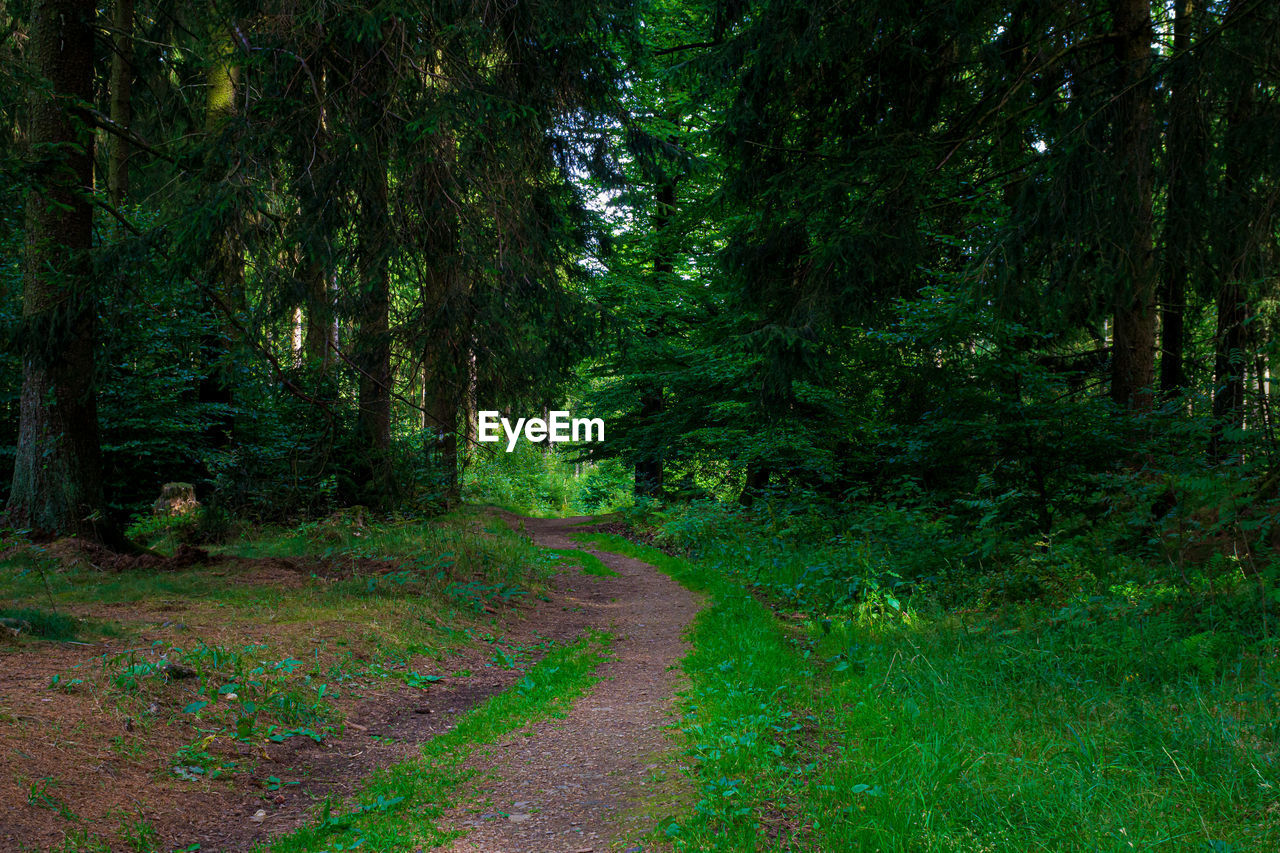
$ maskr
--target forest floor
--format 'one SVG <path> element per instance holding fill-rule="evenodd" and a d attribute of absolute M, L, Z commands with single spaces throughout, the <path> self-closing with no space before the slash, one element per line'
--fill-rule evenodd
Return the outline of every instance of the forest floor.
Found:
<path fill-rule="evenodd" d="M 627 540 L 609 519 L 535 519 L 466 507 L 441 518 L 369 521 L 358 509 L 288 529 L 257 529 L 208 555 L 180 550 L 160 564 L 110 563 L 91 549 L 66 542 L 45 548 L 12 541 L 0 548 L 0 851 L 337 853 L 343 851 L 472 853 L 796 850 L 1212 850 L 1224 853 L 1280 849 L 1280 725 L 1275 718 L 1277 641 L 1245 633 L 1251 613 L 1274 611 L 1253 587 L 1176 607 L 1169 589 L 1126 586 L 1105 596 L 948 611 L 863 596 L 856 612 L 778 609 L 778 601 L 830 565 L 856 579 L 857 556 L 701 522 L 696 557 Z"/>
<path fill-rule="evenodd" d="M 423 746 L 460 732 L 476 740 L 434 758 L 448 767 L 448 785 L 419 791 L 426 800 L 403 804 L 430 821 L 417 839 L 397 814 L 386 815 L 404 849 L 589 851 L 639 849 L 661 811 L 679 811 L 686 796 L 666 736 L 686 627 L 699 606 L 693 594 L 640 560 L 563 550 L 558 559 L 542 549 L 575 549 L 567 537 L 591 519 L 536 520 L 480 515 L 450 541 L 427 543 L 411 562 L 380 550 L 415 540 L 411 526 L 391 536 L 343 528 L 340 546 L 289 557 L 222 553 L 197 566 L 106 572 L 60 553 L 29 565 L 8 560 L 0 604 L 32 620 L 55 614 L 77 626 L 60 637 L 6 639 L 0 646 L 0 851 L 200 851 L 349 849 L 344 843 L 380 850 L 376 827 L 361 831 L 328 815 L 367 800 L 369 780 L 423 764 Z M 471 561 L 490 575 L 462 577 L 435 568 L 475 545 L 470 536 L 484 539 Z M 497 580 L 493 564 L 522 559 L 535 567 L 528 578 Z M 348 812 L 391 811 L 398 798 L 379 797 Z M 578 661 L 587 663 L 573 685 L 557 686 Z M 413 578 L 435 573 L 434 587 L 419 590 Z M 574 658 L 575 642 L 605 650 Z"/>

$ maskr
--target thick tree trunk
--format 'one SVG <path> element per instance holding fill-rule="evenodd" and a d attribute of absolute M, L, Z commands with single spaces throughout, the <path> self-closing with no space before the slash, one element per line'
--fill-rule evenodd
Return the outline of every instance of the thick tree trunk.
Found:
<path fill-rule="evenodd" d="M 1250 85 L 1242 85 L 1233 89 L 1226 113 L 1226 127 L 1223 143 L 1225 167 L 1221 188 L 1221 201 L 1215 206 L 1222 218 L 1214 233 L 1218 240 L 1215 252 L 1220 283 L 1216 298 L 1214 424 L 1211 434 L 1209 452 L 1214 461 L 1224 461 L 1228 455 L 1227 442 L 1229 430 L 1243 428 L 1246 381 L 1247 349 L 1246 325 L 1251 311 L 1248 283 L 1263 275 L 1261 247 L 1271 231 L 1269 208 L 1260 206 L 1253 194 L 1253 185 L 1260 167 L 1251 150 L 1257 122 L 1259 105 Z M 1227 26 L 1239 31 L 1261 25 L 1255 19 L 1258 6 L 1243 2 L 1233 2 L 1227 13 Z"/>
<path fill-rule="evenodd" d="M 8 510 L 8 522 L 47 535 L 73 534 L 101 541 L 116 539 L 102 518 L 103 496 L 94 376 L 96 308 L 88 253 L 91 243 L 92 132 L 72 116 L 79 103 L 92 100 L 94 3 L 83 0 L 45 0 L 34 5 L 28 50 L 38 73 L 50 82 L 50 92 L 32 91 L 30 107 L 30 141 L 39 151 L 54 151 L 42 186 L 31 192 L 26 203 L 26 256 L 23 297 L 23 373 L 18 444 Z"/>
<path fill-rule="evenodd" d="M 457 191 L 454 174 L 458 145 L 455 134 L 446 132 L 438 135 L 435 144 L 436 155 L 423 173 L 422 182 L 429 197 L 428 208 L 433 221 L 428 280 L 423 301 L 435 318 L 427 328 L 429 342 L 424 355 L 424 400 L 428 401 L 425 416 L 428 428 L 434 431 L 434 439 L 428 449 L 441 479 L 441 485 L 448 501 L 456 500 L 460 494 L 458 441 L 459 428 L 466 429 L 472 332 L 472 314 L 469 282 L 458 267 L 459 226 L 451 199 Z"/>
<path fill-rule="evenodd" d="M 1168 191 L 1164 236 L 1165 254 L 1160 296 L 1161 330 L 1160 390 L 1166 399 L 1182 394 L 1186 383 L 1184 359 L 1185 343 L 1184 316 L 1188 278 L 1194 256 L 1207 159 L 1207 132 L 1201 110 L 1198 58 L 1190 53 L 1196 18 L 1195 0 L 1177 0 L 1175 10 L 1173 71 L 1171 78 L 1170 116 L 1167 141 Z"/>
<path fill-rule="evenodd" d="M 453 373 L 450 364 L 437 362 L 434 370 L 430 368 L 424 371 L 425 397 L 428 402 L 429 419 L 428 428 L 434 435 L 430 450 L 441 479 L 441 487 L 449 499 L 456 499 L 459 490 L 458 463 L 457 421 L 461 406 L 460 384 L 456 377 L 447 374 Z"/>
<path fill-rule="evenodd" d="M 460 494 L 458 440 L 460 420 L 470 417 L 468 407 L 471 350 L 467 344 L 471 337 L 468 305 L 469 295 L 451 261 L 446 259 L 437 271 L 438 283 L 431 290 L 440 296 L 439 309 L 444 318 L 445 328 L 433 332 L 434 339 L 425 352 L 423 374 L 424 426 L 434 434 L 429 450 L 441 477 L 441 486 L 450 500 L 456 499 Z M 454 240 L 450 236 L 446 242 L 456 251 Z M 463 420 L 462 430 L 468 429 L 467 422 Z"/>
<path fill-rule="evenodd" d="M 389 324 L 389 274 L 390 226 L 388 214 L 388 195 L 387 166 L 383 147 L 374 145 L 368 155 L 371 161 L 365 163 L 357 225 L 359 290 L 358 322 L 352 346 L 352 359 L 358 372 L 358 428 L 373 467 L 371 488 L 380 499 L 389 498 L 393 490 L 388 454 L 390 445 L 391 342 Z"/>
<path fill-rule="evenodd" d="M 132 123 L 132 99 L 131 94 L 134 69 L 133 30 L 134 22 L 134 0 L 116 0 L 114 15 L 114 51 L 112 58 L 110 84 L 110 118 L 119 127 L 128 128 Z M 127 196 L 129 184 L 128 162 L 130 155 L 130 146 L 127 140 L 118 134 L 111 134 L 108 167 L 108 189 L 110 204 L 118 208 Z"/>
<path fill-rule="evenodd" d="M 1210 457 L 1221 462 L 1227 455 L 1225 444 L 1227 431 L 1243 427 L 1246 379 L 1246 326 L 1249 310 L 1246 282 L 1253 273 L 1254 241 L 1252 231 L 1257 225 L 1257 212 L 1252 209 L 1246 163 L 1242 151 L 1242 126 L 1249 122 L 1252 99 L 1244 94 L 1231 105 L 1226 134 L 1226 168 L 1222 184 L 1224 221 L 1219 231 L 1221 237 L 1219 259 L 1222 278 L 1216 297 L 1215 388 L 1213 399 L 1214 424 L 1210 440 Z"/>
<path fill-rule="evenodd" d="M 333 294 L 330 287 L 328 265 L 313 259 L 306 262 L 304 269 L 306 293 L 305 327 L 303 345 L 303 360 L 322 374 L 327 374 L 333 364 L 336 345 L 334 334 L 334 315 Z"/>
<path fill-rule="evenodd" d="M 1120 175 L 1124 176 L 1117 188 L 1116 200 L 1126 232 L 1116 235 L 1121 247 L 1117 275 L 1111 397 L 1117 404 L 1139 412 L 1151 408 L 1154 367 L 1156 321 L 1152 202 L 1154 179 L 1152 156 L 1152 109 L 1154 89 L 1150 76 L 1152 29 L 1149 0 L 1112 0 L 1113 21 L 1116 32 L 1115 55 L 1118 70 L 1115 97 L 1114 154 Z"/>

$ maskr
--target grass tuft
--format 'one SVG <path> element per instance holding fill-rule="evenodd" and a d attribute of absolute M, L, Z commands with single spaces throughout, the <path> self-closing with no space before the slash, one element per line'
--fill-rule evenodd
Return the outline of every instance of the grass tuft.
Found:
<path fill-rule="evenodd" d="M 551 553 L 558 556 L 562 560 L 570 564 L 579 566 L 585 575 L 604 577 L 615 577 L 619 574 L 607 565 L 596 556 L 585 551 L 574 549 L 546 549 Z"/>
<path fill-rule="evenodd" d="M 62 641 L 75 640 L 79 635 L 81 626 L 80 621 L 69 615 L 34 607 L 0 608 L 0 624 L 16 629 L 25 634 L 49 640 Z"/>

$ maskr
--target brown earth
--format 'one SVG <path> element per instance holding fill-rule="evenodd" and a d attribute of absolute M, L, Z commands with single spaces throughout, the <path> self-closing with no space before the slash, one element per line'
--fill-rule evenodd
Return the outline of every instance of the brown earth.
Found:
<path fill-rule="evenodd" d="M 220 738 L 208 749 L 253 770 L 217 780 L 182 781 L 168 771 L 175 752 L 192 739 L 191 726 L 169 710 L 120 703 L 101 691 L 50 691 L 50 678 L 126 650 L 124 642 L 103 641 L 87 649 L 83 645 L 29 644 L 0 657 L 0 851 L 62 849 L 66 839 L 85 829 L 110 840 L 120 850 L 127 827 L 141 819 L 154 829 L 158 849 L 175 850 L 199 843 L 201 852 L 245 850 L 307 822 L 320 798 L 349 794 L 372 771 L 413 754 L 423 742 L 452 727 L 455 716 L 516 682 L 522 671 L 492 665 L 492 647 L 481 644 L 442 658 L 422 657 L 409 662 L 418 672 L 445 676 L 425 690 L 385 683 L 360 683 L 345 696 L 346 730 L 319 743 L 302 736 L 262 747 Z M 548 601 L 504 610 L 492 617 L 486 630 L 512 649 L 526 649 L 522 666 L 536 659 L 548 642 L 568 642 L 592 627 L 614 632 L 616 658 L 600 667 L 601 682 L 564 718 L 530 727 L 475 758 L 483 782 L 473 804 L 450 812 L 450 827 L 468 832 L 451 850 L 603 851 L 654 826 L 640 804 L 682 797 L 664 730 L 678 681 L 675 665 L 686 649 L 680 636 L 698 608 L 691 594 L 642 562 L 598 554 L 620 577 L 594 577 L 573 568 L 553 575 Z M 83 605 L 75 615 L 118 621 L 138 632 L 129 647 L 196 636 L 210 645 L 261 642 L 298 648 L 319 645 L 350 632 L 345 625 L 224 624 L 215 608 L 181 600 L 143 604 Z M 330 574 L 324 566 L 296 560 L 238 560 L 221 566 L 230 581 L 297 591 L 307 577 Z M 576 547 L 567 537 L 583 519 L 540 520 L 509 517 L 544 547 Z M 79 559 L 102 557 L 67 545 Z M 266 790 L 266 777 L 279 777 L 281 788 Z"/>
<path fill-rule="evenodd" d="M 144 819 L 154 830 L 158 849 L 174 851 L 199 842 L 201 852 L 245 850 L 308 821 L 318 800 L 351 792 L 371 771 L 404 758 L 426 740 L 451 727 L 455 716 L 514 683 L 521 672 L 491 665 L 492 646 L 482 645 L 439 657 L 421 656 L 407 662 L 420 673 L 444 677 L 426 689 L 412 689 L 390 679 L 366 680 L 345 687 L 337 705 L 345 711 L 346 730 L 319 743 L 303 735 L 267 745 L 240 743 L 229 737 L 217 737 L 207 751 L 250 770 L 216 780 L 183 781 L 171 773 L 175 753 L 200 733 L 177 710 L 185 700 L 147 704 L 147 697 L 131 701 L 102 689 L 51 690 L 50 676 L 94 678 L 103 654 L 109 658 L 132 649 L 146 650 L 155 639 L 188 646 L 195 637 L 208 644 L 233 648 L 251 641 L 294 650 L 318 648 L 352 635 L 349 626 L 331 623 L 276 625 L 269 622 L 219 623 L 216 609 L 175 602 L 78 606 L 75 615 L 118 622 L 140 633 L 128 643 L 105 641 L 87 647 L 44 643 L 26 645 L 0 659 L 0 851 L 61 849 L 66 838 L 87 830 L 125 851 L 121 827 Z M 299 587 L 298 574 L 270 560 L 236 560 L 227 573 L 234 581 L 288 589 Z M 486 631 L 510 646 L 539 645 L 527 618 L 535 609 L 526 606 L 502 613 Z M 546 639 L 571 640 L 579 631 L 566 620 L 562 637 L 539 626 Z M 357 639 L 350 645 L 358 659 L 372 659 Z M 278 777 L 279 790 L 267 790 L 266 778 Z M 166 697 L 181 684 L 165 687 Z"/>
<path fill-rule="evenodd" d="M 689 648 L 683 637 L 700 604 L 692 593 L 641 561 L 584 548 L 618 573 L 617 577 L 576 576 L 564 595 L 615 635 L 614 658 L 600 667 L 601 681 L 562 719 L 540 722 L 498 744 L 476 763 L 487 779 L 476 801 L 447 815 L 451 826 L 468 832 L 448 848 L 453 853 L 484 851 L 491 853 L 602 853 L 609 850 L 641 850 L 637 838 L 654 829 L 654 817 L 676 810 L 687 793 L 671 759 L 673 745 L 665 731 L 672 721 L 673 697 L 682 684 L 678 663 Z M 525 528 L 539 546 L 551 548 L 583 547 L 567 538 L 590 518 L 544 520 L 524 519 Z"/>

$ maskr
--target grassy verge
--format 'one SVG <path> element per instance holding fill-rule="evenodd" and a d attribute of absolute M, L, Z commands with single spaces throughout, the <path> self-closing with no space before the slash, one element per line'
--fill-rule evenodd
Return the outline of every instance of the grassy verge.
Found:
<path fill-rule="evenodd" d="M 589 536 L 586 542 L 649 562 L 714 598 L 693 628 L 694 653 L 684 662 L 693 686 L 683 698 L 682 729 L 702 795 L 693 812 L 669 821 L 664 831 L 677 848 L 696 850 L 816 849 L 829 850 L 1161 850 L 1260 851 L 1280 849 L 1280 728 L 1273 711 L 1278 676 L 1272 644 L 1216 655 L 1213 633 L 1176 640 L 1161 611 L 1083 606 L 1050 612 L 1027 607 L 962 617 L 901 611 L 785 624 L 716 568 L 609 537 Z"/>
<path fill-rule="evenodd" d="M 573 549 L 547 549 L 570 565 L 576 565 L 580 567 L 583 574 L 600 577 L 618 576 L 618 572 L 607 566 L 598 557 L 584 551 Z"/>
<path fill-rule="evenodd" d="M 691 814 L 673 816 L 660 830 L 678 849 L 739 851 L 750 850 L 768 838 L 794 837 L 799 806 L 808 776 L 814 772 L 802 743 L 817 720 L 810 707 L 812 668 L 767 607 L 721 575 L 699 565 L 610 534 L 578 534 L 574 538 L 605 550 L 650 562 L 686 586 L 708 594 L 712 602 L 700 612 L 691 629 L 692 652 L 683 663 L 692 685 L 681 697 L 681 725 L 687 753 L 693 759 L 699 798 Z"/>
<path fill-rule="evenodd" d="M 421 755 L 375 773 L 351 801 L 343 805 L 325 802 L 314 823 L 272 843 L 267 849 L 275 853 L 310 853 L 360 848 L 390 852 L 416 850 L 446 841 L 451 837 L 435 823 L 469 775 L 464 761 L 479 746 L 494 743 L 505 734 L 545 717 L 563 716 L 574 699 L 596 682 L 594 670 L 608 656 L 611 636 L 595 632 L 575 644 L 554 648 L 515 686 L 467 713 L 454 729 L 424 744 Z"/>

